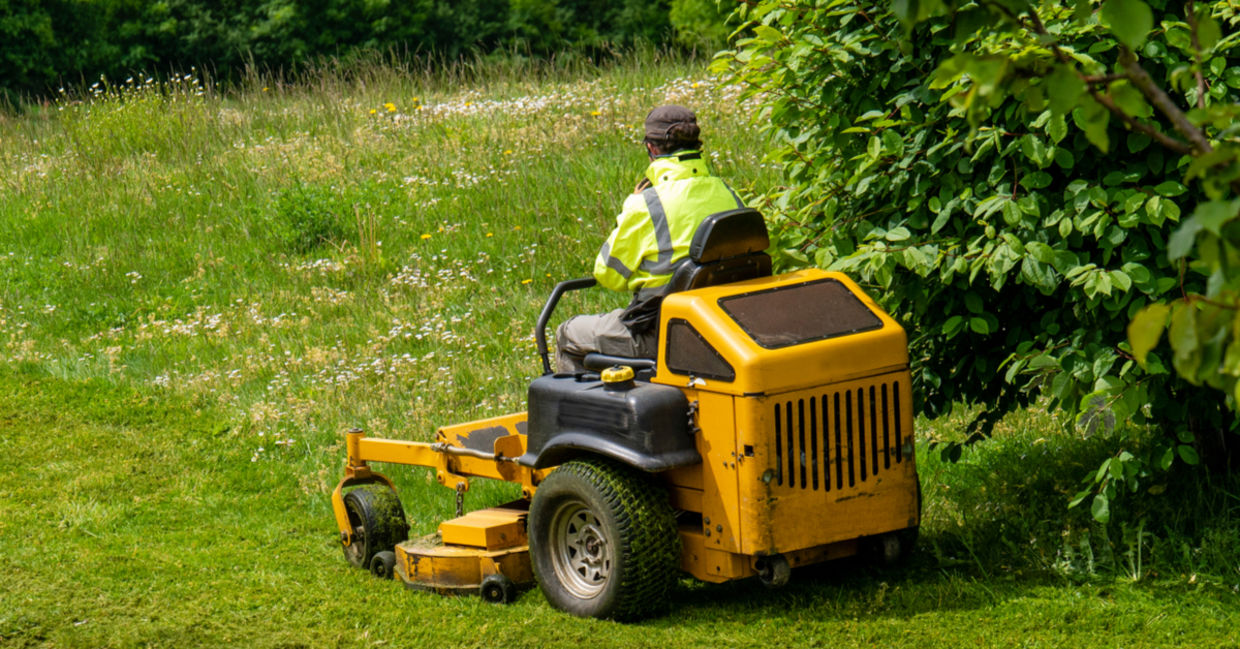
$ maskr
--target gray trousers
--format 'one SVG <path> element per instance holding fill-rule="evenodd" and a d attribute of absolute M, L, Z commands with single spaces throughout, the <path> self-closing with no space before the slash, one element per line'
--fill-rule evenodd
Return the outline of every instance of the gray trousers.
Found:
<path fill-rule="evenodd" d="M 654 358 L 657 353 L 657 331 L 652 331 L 635 338 L 620 319 L 625 309 L 618 309 L 602 314 L 574 316 L 561 324 L 556 333 L 557 342 L 556 371 L 569 373 L 584 371 L 583 359 L 586 354 L 593 352 L 627 357 Z"/>

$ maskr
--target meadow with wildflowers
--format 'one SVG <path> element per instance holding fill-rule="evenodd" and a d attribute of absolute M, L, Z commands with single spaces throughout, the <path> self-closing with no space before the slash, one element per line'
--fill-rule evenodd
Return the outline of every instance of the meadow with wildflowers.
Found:
<path fill-rule="evenodd" d="M 1138 535 L 1135 554 L 1101 555 L 1088 522 L 1062 511 L 1062 498 L 1088 461 L 1057 438 L 1060 427 L 1044 412 L 1004 424 L 1005 440 L 948 466 L 921 450 L 927 509 L 922 551 L 909 568 L 881 573 L 852 562 L 799 573 L 787 590 L 755 593 L 751 584 L 681 584 L 669 615 L 630 626 L 564 617 L 531 590 L 510 607 L 411 593 L 348 568 L 340 555 L 327 496 L 341 472 L 343 430 L 359 426 L 376 435 L 428 441 L 437 426 L 522 410 L 526 385 L 538 372 L 532 323 L 554 283 L 584 275 L 621 202 L 645 166 L 639 123 L 652 105 L 680 102 L 698 110 L 710 163 L 744 195 L 758 196 L 781 178 L 762 158 L 772 146 L 752 128 L 753 108 L 696 63 L 644 53 L 614 67 L 489 63 L 430 70 L 379 65 L 319 74 L 293 85 L 260 75 L 225 91 L 193 72 L 162 83 L 143 78 L 92 86 L 0 122 L 0 451 L 9 463 L 0 476 L 0 646 L 555 646 L 588 642 L 600 646 L 956 646 L 962 641 L 1033 646 L 1083 644 L 1220 646 L 1240 617 L 1235 540 L 1181 538 L 1184 548 L 1146 548 Z M 416 534 L 431 532 L 454 505 L 426 471 L 392 471 Z M 599 290 L 567 298 L 561 312 L 611 309 L 627 299 Z M 510 485 L 479 483 L 466 500 L 470 509 L 513 497 Z M 1186 555 L 1156 576 L 1142 565 L 1141 550 Z M 923 424 L 927 438 L 956 435 L 951 418 Z M 1031 456 L 1044 468 L 1025 472 Z"/>

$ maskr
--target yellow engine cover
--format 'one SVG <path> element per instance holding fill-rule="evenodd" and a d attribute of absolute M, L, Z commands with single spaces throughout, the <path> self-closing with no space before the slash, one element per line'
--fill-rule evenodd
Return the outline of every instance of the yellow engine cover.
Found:
<path fill-rule="evenodd" d="M 750 566 L 727 559 L 781 553 L 797 561 L 851 551 L 857 539 L 919 526 L 918 480 L 915 464 L 912 397 L 906 332 L 850 279 L 841 273 L 809 270 L 671 294 L 662 303 L 658 370 L 653 382 L 681 387 L 697 412 L 697 443 L 703 465 L 670 471 L 666 477 L 674 507 L 701 513 L 701 529 L 681 529 L 687 551 L 683 565 L 699 578 L 722 580 L 748 575 Z"/>

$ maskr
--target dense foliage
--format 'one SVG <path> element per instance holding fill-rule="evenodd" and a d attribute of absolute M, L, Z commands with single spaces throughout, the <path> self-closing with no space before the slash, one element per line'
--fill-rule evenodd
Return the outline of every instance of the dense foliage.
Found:
<path fill-rule="evenodd" d="M 933 417 L 960 402 L 982 406 L 971 438 L 986 436 L 1000 416 L 1044 396 L 1088 434 L 1129 422 L 1157 424 L 1166 434 L 1159 443 L 1139 448 L 1126 443 L 1093 474 L 1075 501 L 1091 503 L 1095 517 L 1105 521 L 1116 496 L 1143 487 L 1158 490 L 1157 472 L 1234 444 L 1233 393 L 1240 370 L 1240 345 L 1232 345 L 1239 255 L 1230 242 L 1236 233 L 1236 118 L 1240 96 L 1240 72 L 1235 65 L 1240 4 L 1230 0 L 1198 5 L 1158 0 L 1055 1 L 986 0 L 964 3 L 761 0 L 739 10 L 753 34 L 717 62 L 767 99 L 759 119 L 782 143 L 773 156 L 787 169 L 788 187 L 771 196 L 785 264 L 815 264 L 845 270 L 869 282 L 875 295 L 908 327 L 921 410 Z M 1174 353 L 1154 346 L 1169 312 Z M 1138 313 L 1136 347 L 1129 346 L 1127 326 Z"/>
<path fill-rule="evenodd" d="M 248 66 L 280 70 L 295 69 L 317 58 L 343 56 L 360 51 L 386 50 L 454 58 L 473 51 L 512 50 L 540 57 L 570 50 L 589 52 L 641 42 L 693 46 L 722 44 L 724 17 L 713 0 L 549 0 L 263 0 L 255 3 L 236 0 L 163 0 L 157 3 L 134 0 L 0 0 L 0 93 L 43 93 L 59 84 L 98 80 L 100 74 L 116 80 L 141 72 L 187 71 L 192 65 L 226 75 Z"/>

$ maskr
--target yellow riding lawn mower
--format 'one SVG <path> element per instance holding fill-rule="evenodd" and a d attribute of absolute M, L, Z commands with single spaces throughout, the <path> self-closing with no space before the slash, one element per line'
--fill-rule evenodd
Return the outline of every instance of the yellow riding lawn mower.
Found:
<path fill-rule="evenodd" d="M 536 580 L 551 605 L 578 616 L 632 620 L 660 612 L 681 573 L 713 583 L 754 577 L 769 587 L 787 583 L 792 568 L 871 551 L 880 560 L 895 561 L 911 550 L 921 517 L 905 331 L 844 275 L 812 269 L 772 276 L 767 230 L 760 213 L 748 208 L 711 215 L 696 232 L 687 261 L 676 270 L 660 309 L 657 359 L 587 355 L 585 373 L 552 373 L 545 329 L 563 293 L 595 285 L 592 277 L 557 284 L 537 321 L 536 338 L 545 374 L 530 383 L 527 412 L 439 428 L 433 444 L 372 438 L 357 430 L 348 432 L 346 473 L 331 497 L 345 555 L 351 564 L 415 588 L 443 593 L 478 593 L 488 601 L 507 602 Z M 373 462 L 434 467 L 438 482 L 456 494 L 457 518 L 442 522 L 436 535 L 407 541 L 408 523 L 391 481 L 370 467 Z M 523 498 L 507 505 L 464 513 L 461 503 L 473 477 L 520 483 Z"/>

